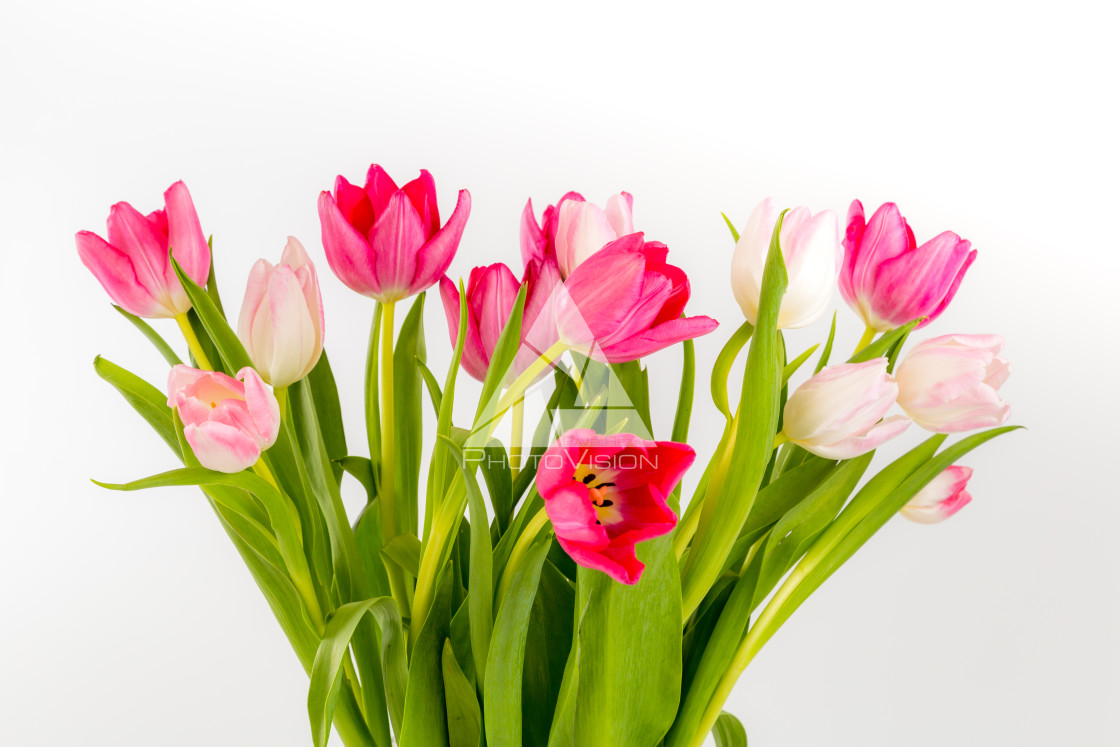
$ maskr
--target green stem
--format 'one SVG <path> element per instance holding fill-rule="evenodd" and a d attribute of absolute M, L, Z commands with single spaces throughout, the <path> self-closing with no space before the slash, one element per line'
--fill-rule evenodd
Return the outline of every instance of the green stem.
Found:
<path fill-rule="evenodd" d="M 215 370 L 202 348 L 200 342 L 194 332 L 186 312 L 174 316 L 177 322 L 190 350 L 191 354 L 200 368 L 206 370 Z"/>
<path fill-rule="evenodd" d="M 513 576 L 519 563 L 529 549 L 541 530 L 549 521 L 547 513 L 542 507 L 525 526 L 512 549 L 503 571 L 499 585 L 495 602 L 494 610 L 500 610 L 502 601 L 512 581 Z"/>
<path fill-rule="evenodd" d="M 381 461 L 379 501 L 382 538 L 383 546 L 388 544 L 396 535 L 395 516 L 395 473 L 396 461 L 394 369 L 394 322 L 395 300 L 382 304 L 382 328 L 380 336 L 381 356 L 380 364 L 381 384 Z M 397 602 L 403 616 L 409 616 L 409 601 L 403 569 L 390 562 L 386 568 L 392 595 Z"/>
<path fill-rule="evenodd" d="M 510 448 L 509 454 L 510 458 L 511 479 L 516 481 L 521 468 L 524 420 L 524 397 L 515 402 L 512 408 L 512 418 Z"/>
<path fill-rule="evenodd" d="M 864 333 L 857 344 L 854 352 L 857 353 L 869 345 L 877 333 L 874 327 L 868 326 L 865 329 Z"/>

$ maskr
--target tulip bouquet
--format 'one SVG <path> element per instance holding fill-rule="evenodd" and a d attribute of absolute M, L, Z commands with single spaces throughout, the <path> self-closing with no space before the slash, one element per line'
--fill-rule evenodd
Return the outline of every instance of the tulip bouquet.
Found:
<path fill-rule="evenodd" d="M 223 309 L 208 243 L 186 187 L 179 181 L 165 192 L 165 208 L 145 216 L 125 202 L 111 207 L 106 239 L 85 230 L 77 235 L 78 254 L 126 316 L 166 358 L 169 374 L 159 387 L 98 356 L 94 367 L 156 431 L 183 466 L 107 489 L 130 490 L 173 485 L 198 486 L 249 569 L 310 679 L 307 705 L 314 744 L 326 745 L 332 725 L 345 745 L 514 745 L 695 746 L 712 733 L 719 745 L 746 745 L 745 728 L 722 707 L 750 661 L 799 606 L 895 514 L 930 524 L 968 504 L 969 469 L 956 463 L 972 449 L 1007 430 L 1008 406 L 997 393 L 1009 370 L 996 335 L 948 334 L 903 349 L 911 334 L 942 314 L 976 255 L 969 242 L 948 231 L 920 245 L 895 204 L 882 205 L 867 221 L 861 203 L 853 202 L 842 241 L 836 214 L 760 203 L 739 234 L 732 222 L 731 287 L 745 317 L 710 367 L 710 395 L 723 420 L 718 446 L 699 465 L 688 441 L 696 378 L 693 338 L 716 332 L 716 320 L 685 314 L 691 286 L 664 246 L 634 229 L 631 195 L 620 193 L 601 208 L 570 192 L 538 216 L 529 202 L 520 221 L 522 273 L 500 263 L 473 269 L 465 285 L 446 276 L 471 211 L 465 189 L 444 223 L 428 172 L 401 187 L 375 165 L 361 187 L 341 177 L 317 201 L 326 261 L 343 284 L 374 301 L 364 388 L 365 445 L 355 448 L 342 427 L 342 403 L 324 348 L 324 313 L 315 266 L 301 242 L 289 237 L 278 266 L 262 259 L 252 269 L 236 325 Z M 837 315 L 824 345 L 789 354 L 785 331 L 809 325 L 827 312 L 837 285 L 867 331 L 847 361 L 833 352 Z M 671 434 L 653 435 L 646 356 L 681 343 L 683 364 Z M 428 368 L 423 318 L 426 291 L 438 283 L 453 355 L 442 377 Z M 932 434 L 872 473 L 875 449 L 914 424 Z M 472 416 L 455 415 L 459 368 L 482 383 Z M 190 354 L 187 364 L 144 318 L 175 318 Z M 368 496 L 360 516 L 347 516 L 340 491 L 352 479 Z M 737 398 L 729 395 L 728 372 L 739 357 L 746 359 Z M 424 439 L 422 413 L 430 408 L 436 429 Z M 399 325 L 397 305 L 412 297 Z M 948 434 L 980 430 L 950 443 Z"/>

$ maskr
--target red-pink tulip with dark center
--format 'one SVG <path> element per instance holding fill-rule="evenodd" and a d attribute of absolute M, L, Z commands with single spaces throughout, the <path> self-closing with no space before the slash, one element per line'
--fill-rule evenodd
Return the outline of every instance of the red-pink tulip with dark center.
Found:
<path fill-rule="evenodd" d="M 677 523 L 677 516 L 667 504 L 666 499 L 695 458 L 694 450 L 686 444 L 644 440 L 632 434 L 600 435 L 589 429 L 575 429 L 565 433 L 541 456 L 535 486 L 545 502 L 545 509 L 561 546 L 579 565 L 601 571 L 623 584 L 637 584 L 645 565 L 635 555 L 636 543 L 669 533 Z"/>
<path fill-rule="evenodd" d="M 111 207 L 107 223 L 107 241 L 90 231 L 79 231 L 76 236 L 77 249 L 83 264 L 93 273 L 116 304 L 134 315 L 149 318 L 171 318 L 190 310 L 191 305 L 169 259 L 172 249 L 176 260 L 190 278 L 200 285 L 206 285 L 210 268 L 211 254 L 187 187 L 179 180 L 164 192 L 165 208 L 144 216 L 127 202 L 119 202 Z"/>
<path fill-rule="evenodd" d="M 364 188 L 352 185 L 342 176 L 337 176 L 334 194 L 322 191 L 318 204 L 324 248 L 331 270 L 351 289 L 382 302 L 393 302 L 422 292 L 438 281 L 452 261 L 470 211 L 470 194 L 465 190 L 460 190 L 456 207 L 445 225 L 441 227 L 433 178 L 423 169 L 419 177 L 399 188 L 382 168 L 376 164 L 370 167 Z"/>
<path fill-rule="evenodd" d="M 918 246 L 913 232 L 895 203 L 885 203 L 866 221 L 862 203 L 856 199 L 850 206 L 846 235 L 844 239 L 845 257 L 839 280 L 841 295 L 869 328 L 879 331 L 895 328 L 912 320 L 924 317 L 923 326 L 939 316 L 953 298 L 967 270 L 977 255 L 970 243 L 949 230 Z"/>
<path fill-rule="evenodd" d="M 683 318 L 682 314 L 690 293 L 689 281 L 683 270 L 666 262 L 668 249 L 661 242 L 646 242 L 640 232 L 621 237 L 583 261 L 565 281 L 557 301 L 557 325 L 560 339 L 569 347 L 597 359 L 616 363 L 634 360 L 679 342 L 709 333 L 718 326 L 718 322 L 706 316 Z"/>
<path fill-rule="evenodd" d="M 473 268 L 466 288 L 468 316 L 466 338 L 461 365 L 471 376 L 481 381 L 485 379 L 494 350 L 512 312 L 522 282 L 528 284 L 521 329 L 521 345 L 506 378 L 507 385 L 558 340 L 552 307 L 560 279 L 554 260 L 534 260 L 529 261 L 523 280 L 519 282 L 510 269 L 503 263 Z M 439 284 L 452 345 L 456 345 L 460 320 L 460 296 L 456 284 L 445 276 Z M 541 375 L 547 375 L 547 368 Z"/>

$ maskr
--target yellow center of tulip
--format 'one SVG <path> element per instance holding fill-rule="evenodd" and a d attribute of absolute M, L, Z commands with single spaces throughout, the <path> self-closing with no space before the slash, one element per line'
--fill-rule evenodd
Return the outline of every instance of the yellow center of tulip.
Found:
<path fill-rule="evenodd" d="M 580 464 L 573 475 L 572 480 L 581 482 L 589 487 L 589 495 L 597 514 L 597 524 L 613 524 L 619 522 L 622 518 L 619 510 L 611 496 L 616 483 L 608 481 L 610 476 L 603 472 L 595 473 L 586 465 Z"/>

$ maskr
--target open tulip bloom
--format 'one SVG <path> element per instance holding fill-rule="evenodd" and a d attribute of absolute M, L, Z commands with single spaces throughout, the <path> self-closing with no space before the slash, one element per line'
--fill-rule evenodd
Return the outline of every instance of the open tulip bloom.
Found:
<path fill-rule="evenodd" d="M 726 255 L 733 294 L 745 316 L 705 374 L 723 431 L 701 470 L 688 443 L 697 376 L 693 338 L 718 333 L 716 320 L 697 312 L 682 254 L 634 230 L 631 195 L 620 192 L 600 208 L 571 191 L 537 218 L 530 202 L 521 216 L 521 268 L 498 262 L 471 270 L 467 283 L 447 275 L 468 219 L 471 199 L 464 189 L 444 223 L 429 172 L 400 188 L 376 165 L 361 188 L 340 177 L 318 200 L 324 254 L 290 237 L 278 266 L 262 259 L 252 268 L 235 330 L 223 311 L 199 218 L 182 182 L 167 190 L 164 210 L 145 216 L 121 202 L 111 209 L 106 240 L 85 230 L 76 237 L 80 258 L 168 364 L 167 386 L 156 386 L 99 356 L 94 367 L 161 436 L 180 466 L 109 489 L 132 490 L 172 485 L 198 485 L 261 590 L 310 679 L 307 705 L 313 745 L 326 745 L 333 729 L 346 746 L 591 745 L 698 747 L 715 728 L 721 745 L 746 745 L 744 727 L 722 707 L 751 660 L 809 595 L 897 513 L 925 525 L 943 521 L 969 502 L 970 469 L 956 463 L 979 445 L 1011 429 L 1001 390 L 1010 369 L 996 335 L 945 334 L 903 351 L 912 330 L 933 320 L 952 298 L 975 252 L 952 233 L 918 247 L 895 206 L 884 206 L 866 224 L 853 206 L 842 254 L 835 213 L 760 203 Z M 339 392 L 323 345 L 325 316 L 316 269 L 325 262 L 344 285 L 369 298 L 373 324 L 362 392 Z M 836 316 L 826 343 L 795 356 L 786 352 L 833 303 L 837 283 L 867 332 L 847 361 L 835 356 Z M 452 354 L 448 371 L 429 369 L 423 309 L 426 291 L 437 283 Z M 655 435 L 650 374 L 671 376 L 680 386 L 668 433 Z M 455 411 L 460 368 L 482 384 L 473 417 Z M 143 318 L 175 317 L 189 353 L 188 363 Z M 365 489 L 366 509 L 348 517 L 340 495 L 348 479 Z M 365 412 L 361 438 L 343 430 L 343 407 Z M 908 439 L 908 450 L 891 460 L 875 456 L 879 446 Z M 654 353 L 680 344 L 682 371 L 664 371 L 675 359 Z M 727 376 L 742 358 L 742 381 L 731 388 Z"/>

